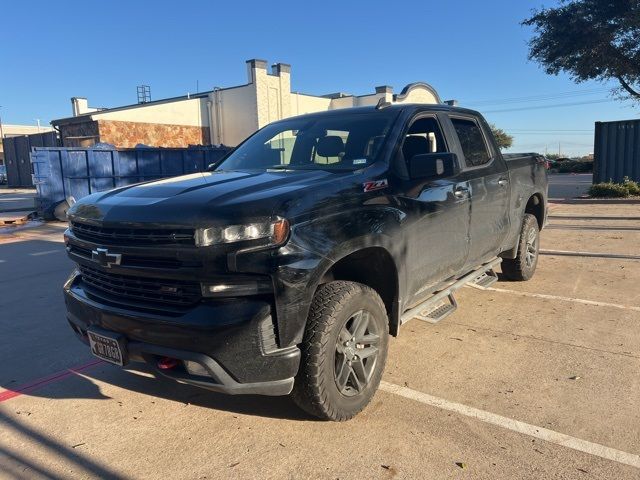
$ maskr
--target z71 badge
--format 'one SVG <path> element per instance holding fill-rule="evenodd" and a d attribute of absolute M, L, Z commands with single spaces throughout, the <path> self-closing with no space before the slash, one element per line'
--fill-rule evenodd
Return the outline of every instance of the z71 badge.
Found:
<path fill-rule="evenodd" d="M 381 189 L 388 187 L 388 180 L 386 179 L 380 179 L 382 180 L 371 181 L 363 183 L 363 188 L 364 192 L 368 192 Z"/>

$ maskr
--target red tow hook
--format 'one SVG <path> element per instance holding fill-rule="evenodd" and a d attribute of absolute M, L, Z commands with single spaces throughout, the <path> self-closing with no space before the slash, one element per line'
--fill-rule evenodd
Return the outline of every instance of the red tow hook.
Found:
<path fill-rule="evenodd" d="M 174 368 L 179 365 L 177 364 L 180 362 L 176 359 L 168 357 L 163 357 L 165 358 L 160 359 L 157 364 L 157 367 L 162 370 L 169 370 Z"/>

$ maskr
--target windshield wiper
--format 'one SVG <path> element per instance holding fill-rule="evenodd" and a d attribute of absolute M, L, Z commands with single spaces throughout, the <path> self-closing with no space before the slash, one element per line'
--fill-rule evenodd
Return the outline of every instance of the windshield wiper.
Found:
<path fill-rule="evenodd" d="M 341 168 L 331 167 L 327 168 L 320 165 L 310 165 L 306 166 L 296 165 L 275 165 L 277 166 L 267 167 L 266 170 L 320 170 L 330 172 L 350 172 L 355 170 L 351 168 Z"/>
<path fill-rule="evenodd" d="M 276 165 L 268 167 L 265 168 L 268 170 L 278 170 L 295 169 L 292 166 L 284 164 L 279 164 L 281 165 Z"/>
<path fill-rule="evenodd" d="M 317 169 L 316 167 L 308 166 L 294 165 L 286 164 L 282 164 L 280 165 L 276 165 L 269 167 L 266 168 L 266 170 L 313 170 Z"/>

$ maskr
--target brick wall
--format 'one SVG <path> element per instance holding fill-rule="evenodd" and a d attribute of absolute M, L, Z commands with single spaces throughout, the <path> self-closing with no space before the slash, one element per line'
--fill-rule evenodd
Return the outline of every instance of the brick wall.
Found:
<path fill-rule="evenodd" d="M 179 125 L 156 124 L 106 120 L 97 120 L 63 125 L 59 126 L 64 147 L 89 147 L 99 142 L 112 144 L 119 148 L 130 148 L 140 144 L 156 147 L 186 147 L 190 145 L 209 145 L 209 128 Z"/>
<path fill-rule="evenodd" d="M 127 148 L 142 144 L 157 147 L 185 147 L 189 145 L 209 145 L 209 128 L 192 126 L 159 124 L 106 120 L 98 120 L 99 130 L 99 141 L 112 144 L 118 147 Z"/>

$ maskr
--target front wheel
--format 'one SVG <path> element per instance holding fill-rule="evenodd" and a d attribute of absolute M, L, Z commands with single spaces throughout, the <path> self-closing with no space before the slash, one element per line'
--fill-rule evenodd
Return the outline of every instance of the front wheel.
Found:
<path fill-rule="evenodd" d="M 371 288 L 355 282 L 335 281 L 320 286 L 313 299 L 301 348 L 302 354 L 301 363 L 292 394 L 295 403 L 308 413 L 326 420 L 343 421 L 350 419 L 363 410 L 370 401 L 379 385 L 386 360 L 388 345 L 388 319 L 385 307 L 379 295 Z"/>
<path fill-rule="evenodd" d="M 515 259 L 503 259 L 502 264 L 502 272 L 508 279 L 516 281 L 525 281 L 530 279 L 535 272 L 537 264 L 539 251 L 539 228 L 537 220 L 535 216 L 531 214 L 525 214 L 519 239 L 517 255 Z"/>

